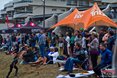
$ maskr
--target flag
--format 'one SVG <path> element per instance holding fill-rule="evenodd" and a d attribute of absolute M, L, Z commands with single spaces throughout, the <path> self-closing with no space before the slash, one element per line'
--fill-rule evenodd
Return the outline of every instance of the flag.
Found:
<path fill-rule="evenodd" d="M 7 15 L 6 14 L 6 20 L 7 26 L 9 29 L 9 20 Z"/>

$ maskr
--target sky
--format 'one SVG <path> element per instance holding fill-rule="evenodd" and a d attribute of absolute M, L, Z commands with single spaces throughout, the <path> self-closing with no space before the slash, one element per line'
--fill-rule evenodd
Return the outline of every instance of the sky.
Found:
<path fill-rule="evenodd" d="M 4 4 L 8 3 L 9 1 L 13 1 L 11 0 L 0 0 L 0 10 L 4 8 Z"/>

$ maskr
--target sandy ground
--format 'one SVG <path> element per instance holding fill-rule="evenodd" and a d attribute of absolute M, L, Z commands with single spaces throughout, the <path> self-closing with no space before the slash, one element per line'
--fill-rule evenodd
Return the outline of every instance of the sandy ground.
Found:
<path fill-rule="evenodd" d="M 37 66 L 26 65 L 22 65 L 18 64 L 19 71 L 18 76 L 18 78 L 56 78 L 57 75 L 62 74 L 66 74 L 66 72 L 61 72 L 60 73 L 59 68 L 57 64 L 50 64 L 42 66 L 37 65 Z M 7 55 L 4 53 L 0 52 L 0 78 L 5 78 L 9 70 L 9 66 L 12 60 L 12 56 L 8 55 Z M 14 74 L 15 70 L 14 69 L 10 76 L 10 78 L 17 78 L 13 76 L 15 75 Z"/>

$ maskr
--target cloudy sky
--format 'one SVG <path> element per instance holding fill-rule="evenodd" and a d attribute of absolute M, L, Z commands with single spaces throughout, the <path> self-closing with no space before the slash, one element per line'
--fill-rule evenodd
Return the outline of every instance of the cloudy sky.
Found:
<path fill-rule="evenodd" d="M 8 3 L 9 1 L 13 1 L 11 0 L 0 0 L 0 10 L 4 8 L 4 4 Z"/>

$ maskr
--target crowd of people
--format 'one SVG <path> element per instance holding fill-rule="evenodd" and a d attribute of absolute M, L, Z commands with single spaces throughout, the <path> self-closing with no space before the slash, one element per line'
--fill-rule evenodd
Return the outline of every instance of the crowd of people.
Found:
<path fill-rule="evenodd" d="M 81 66 L 84 70 L 88 70 L 92 69 L 100 78 L 101 76 L 101 69 L 106 66 L 111 64 L 112 63 L 113 49 L 113 48 L 115 44 L 116 36 L 116 32 L 113 30 L 109 30 L 101 29 L 101 30 L 97 32 L 96 30 L 90 31 L 92 32 L 85 30 L 79 30 L 72 32 L 61 33 L 57 34 L 54 32 L 47 32 L 43 31 L 43 30 L 38 33 L 24 34 L 15 34 L 17 33 L 9 34 L 5 39 L 4 37 L 0 35 L 0 44 L 1 48 L 0 49 L 3 49 L 7 51 L 6 53 L 7 55 L 11 54 L 15 55 L 14 59 L 11 65 L 10 66 L 10 70 L 7 76 L 7 78 L 9 78 L 9 76 L 13 68 L 17 69 L 16 70 L 16 74 L 14 75 L 17 75 L 18 69 L 16 65 L 17 63 L 17 57 L 23 61 L 19 62 L 22 64 L 40 64 L 44 65 L 50 63 L 52 64 L 57 62 L 57 60 L 66 60 L 65 64 L 64 65 L 64 70 L 62 71 L 68 71 L 68 73 L 71 73 L 73 71 L 73 67 L 76 66 L 77 66 L 77 64 L 81 65 Z M 98 58 L 100 55 L 101 53 L 101 60 L 99 64 L 98 62 Z"/>

